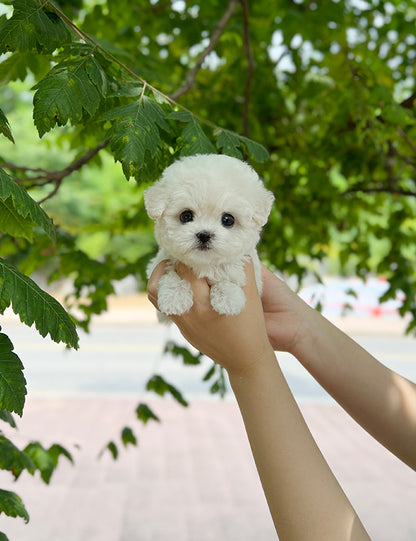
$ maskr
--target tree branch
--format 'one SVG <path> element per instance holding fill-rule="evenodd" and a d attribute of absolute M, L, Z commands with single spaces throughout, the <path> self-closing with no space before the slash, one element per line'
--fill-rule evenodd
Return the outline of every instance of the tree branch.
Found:
<path fill-rule="evenodd" d="M 416 155 L 416 147 L 415 145 L 404 131 L 400 126 L 397 126 L 397 130 L 399 135 L 406 143 L 415 155 Z"/>
<path fill-rule="evenodd" d="M 72 173 L 80 169 L 111 142 L 111 138 L 108 138 L 100 143 L 95 147 L 79 158 L 62 170 L 52 171 L 40 168 L 31 168 L 17 165 L 10 163 L 6 163 L 0 164 L 0 167 L 9 169 L 10 170 L 19 171 L 31 174 L 36 173 L 38 175 L 30 177 L 31 184 L 26 187 L 31 188 L 44 186 L 50 183 L 54 183 L 55 185 L 52 191 L 46 196 L 38 202 L 40 204 L 56 195 L 62 183 L 63 179 Z"/>
<path fill-rule="evenodd" d="M 225 12 L 212 34 L 210 41 L 208 45 L 198 58 L 195 66 L 189 71 L 184 83 L 181 87 L 170 95 L 170 99 L 175 101 L 189 91 L 194 84 L 198 73 L 200 70 L 205 59 L 214 49 L 219 39 L 224 31 L 236 8 L 240 0 L 229 0 L 228 6 Z"/>
<path fill-rule="evenodd" d="M 416 92 L 413 93 L 413 94 L 406 99 L 400 103 L 401 106 L 408 109 L 412 109 L 414 104 L 414 102 L 416 99 Z"/>
<path fill-rule="evenodd" d="M 247 137 L 249 136 L 249 114 L 250 102 L 251 88 L 255 67 L 255 63 L 250 41 L 249 28 L 249 8 L 247 0 L 240 0 L 243 12 L 243 38 L 245 55 L 247 60 L 247 70 L 246 81 L 244 91 L 243 121 L 243 135 Z"/>
<path fill-rule="evenodd" d="M 342 195 L 345 195 L 357 193 L 388 193 L 394 195 L 401 195 L 411 197 L 416 197 L 416 192 L 411 191 L 402 189 L 386 187 L 377 187 L 371 188 L 355 187 L 357 188 L 352 188 L 345 191 Z"/>
<path fill-rule="evenodd" d="M 32 181 L 44 180 L 40 183 L 34 181 L 32 186 L 42 186 L 52 182 L 59 183 L 67 176 L 71 174 L 71 173 L 80 169 L 93 158 L 96 154 L 110 143 L 111 139 L 109 138 L 100 143 L 94 148 L 90 150 L 85 154 L 62 170 L 52 171 L 40 168 L 31 168 L 17 165 L 10 163 L 4 163 L 0 164 L 0 167 L 16 171 L 21 171 L 27 173 L 39 173 L 35 176 L 29 178 Z"/>
<path fill-rule="evenodd" d="M 165 9 L 166 8 L 171 6 L 171 2 L 169 1 L 165 1 L 167 2 L 159 2 L 155 5 L 151 6 L 144 11 L 152 13 L 156 13 Z"/>

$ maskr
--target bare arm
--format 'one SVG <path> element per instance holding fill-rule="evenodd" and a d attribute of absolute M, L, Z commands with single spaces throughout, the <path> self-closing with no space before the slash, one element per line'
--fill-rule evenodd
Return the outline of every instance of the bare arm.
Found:
<path fill-rule="evenodd" d="M 240 408 L 254 457 L 277 532 L 281 540 L 309 541 L 326 539 L 347 540 L 365 540 L 369 538 L 354 510 L 331 471 L 310 433 L 283 376 L 274 354 L 270 353 L 252 370 L 242 376 L 230 374 L 230 381 Z"/>
<path fill-rule="evenodd" d="M 263 268 L 264 287 L 263 304 L 269 338 L 275 349 L 286 350 L 293 354 L 311 374 L 363 428 L 410 467 L 416 470 L 416 385 L 386 367 L 316 311 L 309 307 L 282 282 L 269 271 Z"/>
<path fill-rule="evenodd" d="M 190 311 L 182 316 L 172 318 L 186 338 L 201 351 L 226 368 L 242 414 L 252 450 L 277 532 L 282 540 L 308 541 L 334 539 L 338 541 L 365 540 L 369 539 L 358 517 L 335 478 L 310 433 L 283 376 L 268 338 L 262 306 L 255 284 L 253 268 L 248 264 L 246 293 L 247 303 L 242 313 L 237 316 L 221 316 L 212 310 L 209 301 L 209 287 L 205 280 L 197 280 L 187 268 L 179 268 L 178 272 L 191 283 L 194 294 L 194 305 Z M 160 265 L 153 274 L 148 287 L 149 297 L 157 307 L 157 285 L 164 268 Z"/>

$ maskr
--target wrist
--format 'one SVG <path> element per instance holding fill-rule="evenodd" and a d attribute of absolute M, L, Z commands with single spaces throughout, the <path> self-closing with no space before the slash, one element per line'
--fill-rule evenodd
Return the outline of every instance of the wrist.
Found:
<path fill-rule="evenodd" d="M 297 327 L 297 331 L 288 351 L 295 357 L 302 362 L 305 357 L 309 358 L 312 352 L 317 351 L 317 344 L 320 339 L 320 337 L 326 333 L 325 326 L 330 323 L 324 318 L 320 312 L 303 303 L 302 309 L 298 314 Z"/>
<path fill-rule="evenodd" d="M 270 370 L 278 365 L 275 353 L 270 344 L 267 344 L 262 351 L 259 351 L 257 355 L 244 363 L 232 369 L 227 369 L 227 371 L 230 383 L 235 393 L 240 386 L 250 385 L 250 386 L 262 380 L 267 379 Z"/>
<path fill-rule="evenodd" d="M 307 306 L 302 315 L 299 325 L 299 330 L 290 352 L 310 373 L 315 374 L 321 371 L 323 366 L 327 365 L 326 359 L 332 359 L 339 353 L 343 343 L 340 339 L 343 333 L 338 329 L 319 312 L 311 307 Z"/>

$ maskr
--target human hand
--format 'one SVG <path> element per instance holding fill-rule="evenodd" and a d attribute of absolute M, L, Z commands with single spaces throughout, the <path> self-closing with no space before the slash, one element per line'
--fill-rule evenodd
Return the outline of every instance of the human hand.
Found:
<path fill-rule="evenodd" d="M 210 301 L 210 287 L 204 278 L 198 279 L 188 267 L 178 263 L 176 270 L 179 275 L 190 283 L 193 291 L 193 306 L 189 311 L 179 316 L 170 316 L 171 320 L 176 324 L 183 335 L 193 346 L 225 368 L 230 375 L 240 375 L 261 362 L 272 349 L 267 335 L 263 310 L 255 281 L 253 263 L 246 263 L 246 285 L 244 289 L 246 297 L 246 304 L 241 313 L 235 316 L 227 316 L 218 314 L 212 307 Z M 154 271 L 148 283 L 148 293 L 149 299 L 158 309 L 157 300 L 158 282 L 165 272 L 166 262 L 162 262 Z"/>
<path fill-rule="evenodd" d="M 261 297 L 268 336 L 271 344 L 274 350 L 283 351 L 287 351 L 294 354 L 297 348 L 299 347 L 309 325 L 308 322 L 313 310 L 294 292 L 281 280 L 272 273 L 272 272 L 262 265 L 263 292 Z"/>

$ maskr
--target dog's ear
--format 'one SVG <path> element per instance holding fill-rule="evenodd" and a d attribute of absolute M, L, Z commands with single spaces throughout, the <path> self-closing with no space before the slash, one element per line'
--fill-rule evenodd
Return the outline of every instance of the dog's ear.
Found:
<path fill-rule="evenodd" d="M 152 186 L 145 190 L 144 195 L 144 201 L 146 210 L 149 217 L 153 220 L 157 219 L 161 217 L 167 205 L 165 188 L 162 181 L 157 181 Z"/>
<path fill-rule="evenodd" d="M 261 227 L 265 225 L 268 219 L 271 209 L 273 203 L 275 199 L 274 194 L 270 191 L 265 188 L 261 183 L 259 183 L 256 195 L 253 202 L 253 219 L 255 223 Z"/>

